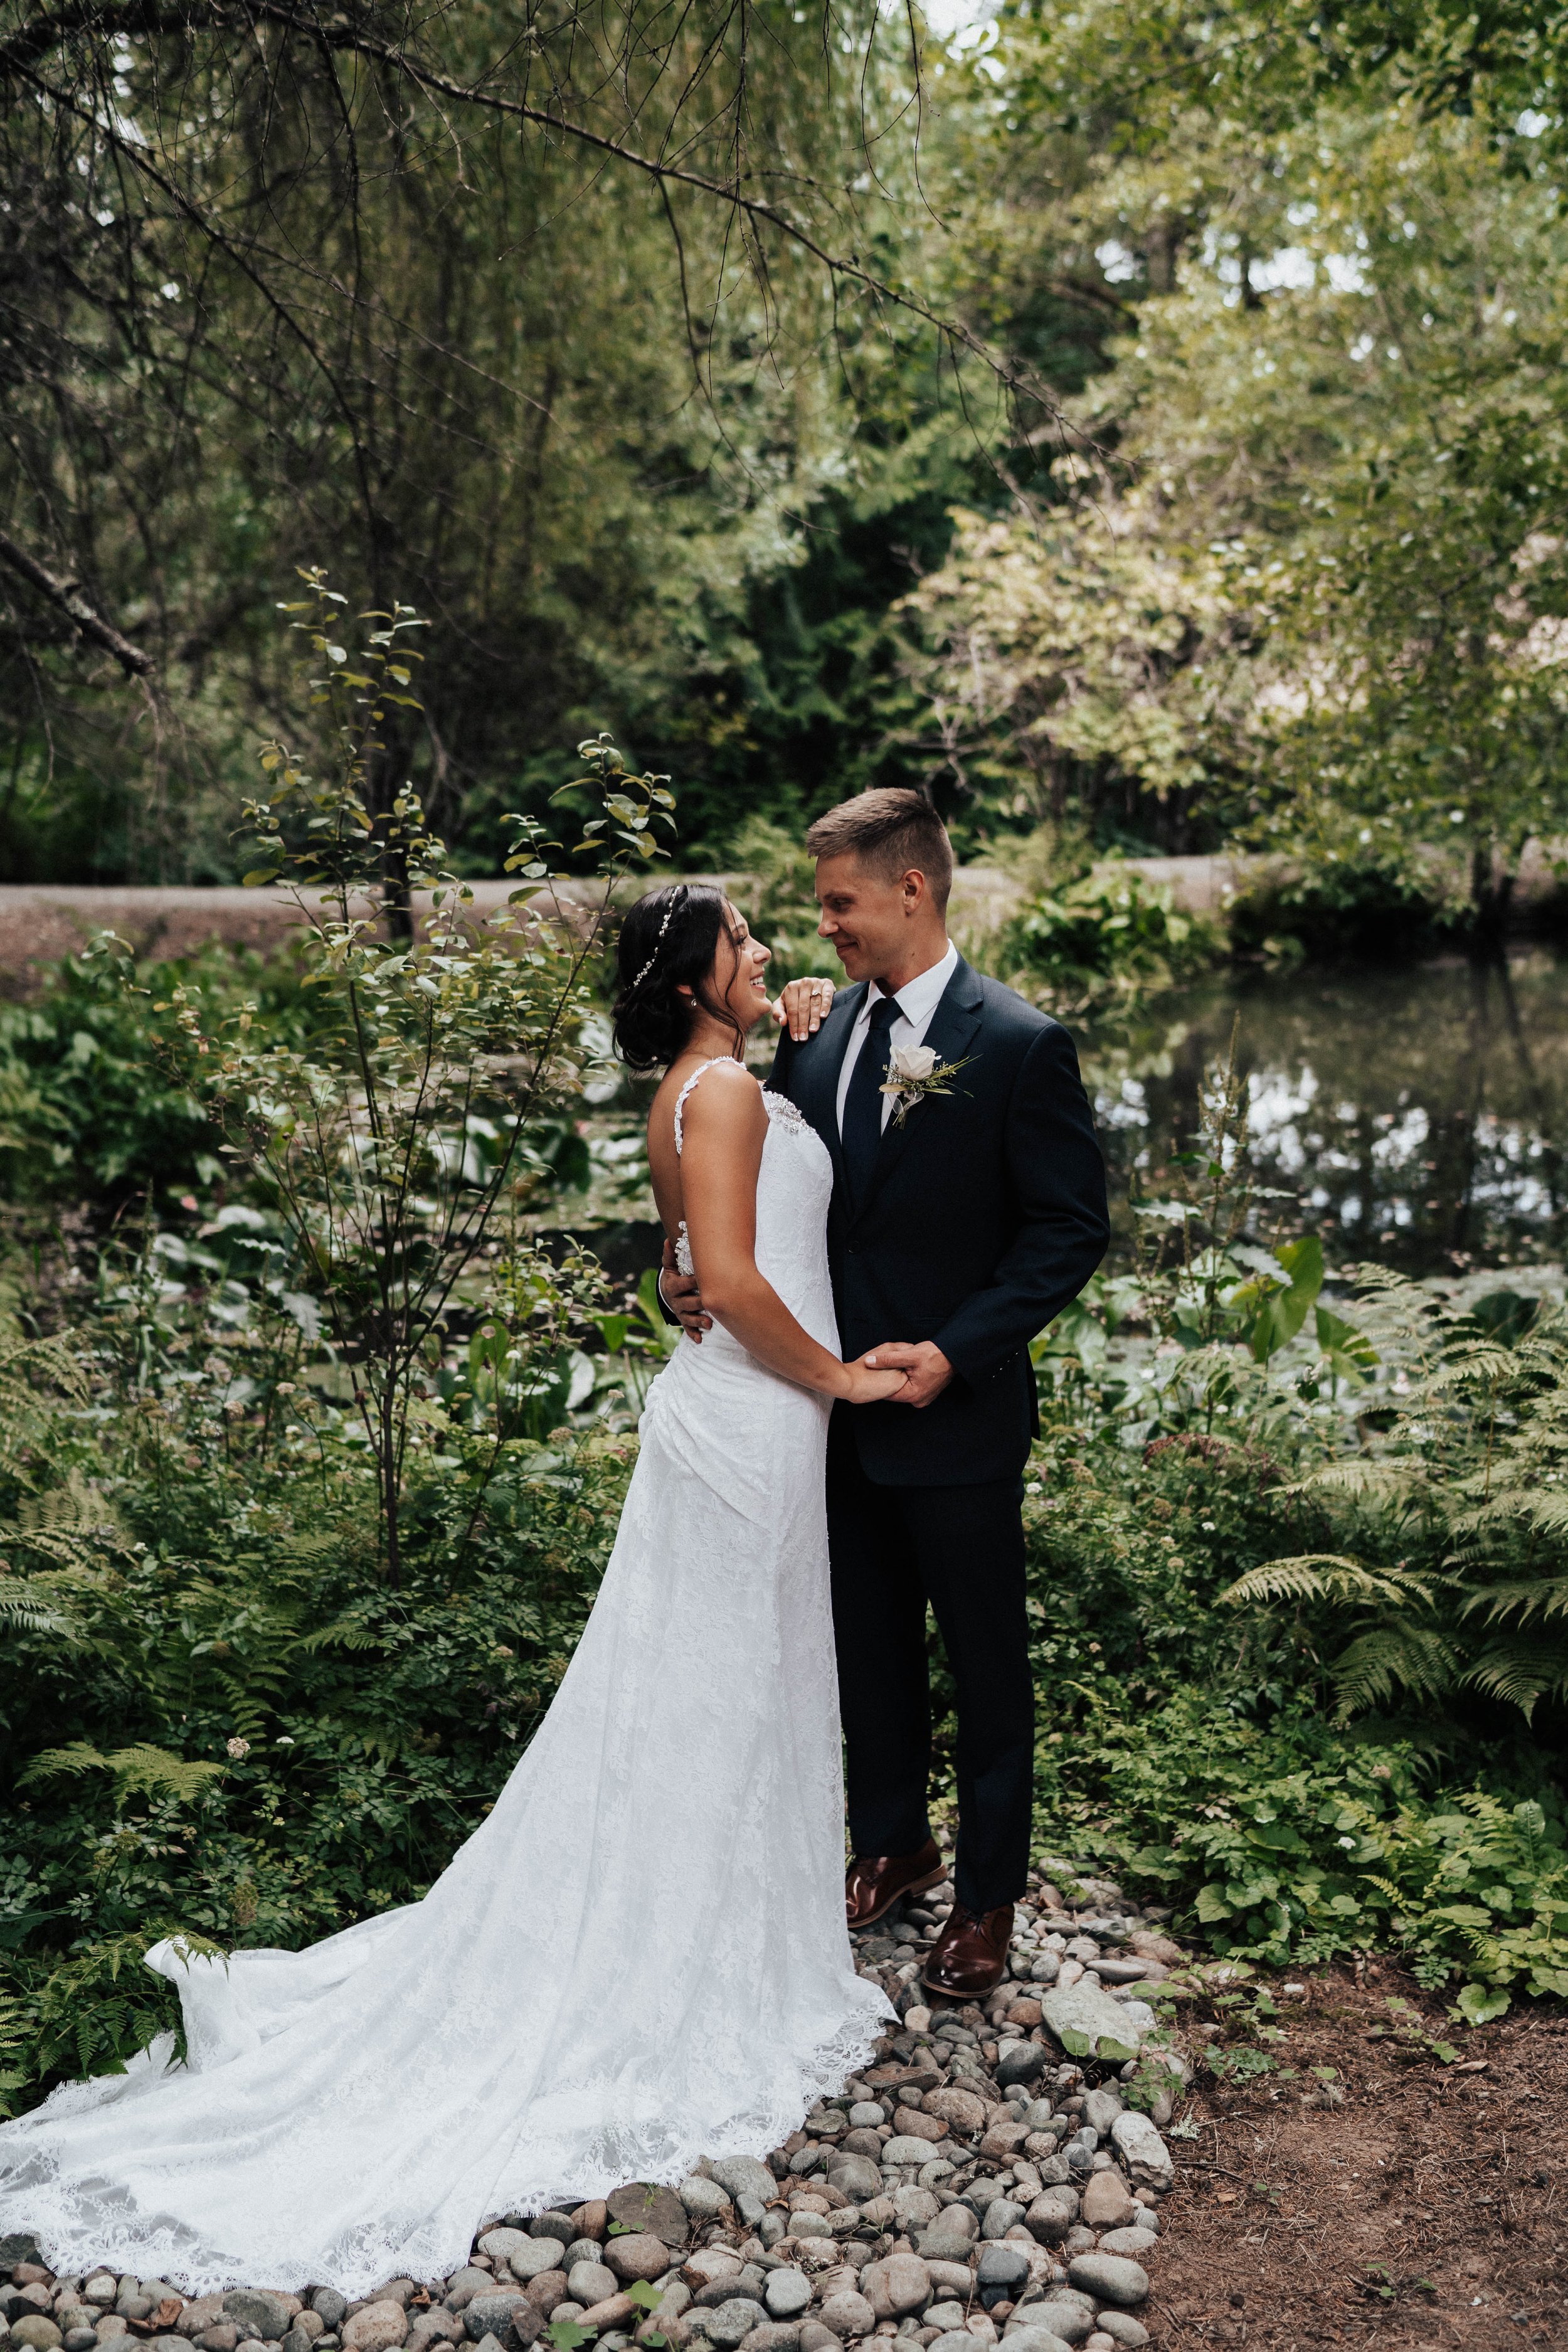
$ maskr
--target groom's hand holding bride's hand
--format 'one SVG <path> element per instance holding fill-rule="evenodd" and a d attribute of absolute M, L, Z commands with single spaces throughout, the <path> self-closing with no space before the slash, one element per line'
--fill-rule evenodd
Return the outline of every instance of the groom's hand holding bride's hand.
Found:
<path fill-rule="evenodd" d="M 894 1393 L 896 1401 L 919 1409 L 931 1402 L 953 1379 L 953 1367 L 933 1342 L 910 1343 L 881 1343 L 862 1360 L 868 1365 L 900 1370 L 906 1375 L 904 1386 Z"/>
<path fill-rule="evenodd" d="M 795 979 L 787 983 L 769 1009 L 781 1026 L 786 1026 L 794 1042 L 802 1042 L 815 1034 L 832 1008 L 836 991 L 833 982 L 823 975 Z"/>
<path fill-rule="evenodd" d="M 848 1380 L 840 1401 L 856 1405 L 876 1402 L 900 1401 L 906 1384 L 904 1372 L 888 1365 L 884 1350 L 880 1362 L 876 1352 L 847 1361 L 844 1368 Z"/>

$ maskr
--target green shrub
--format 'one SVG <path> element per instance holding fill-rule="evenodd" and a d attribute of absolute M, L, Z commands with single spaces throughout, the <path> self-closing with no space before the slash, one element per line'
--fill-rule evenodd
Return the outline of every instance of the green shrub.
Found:
<path fill-rule="evenodd" d="M 222 1138 L 204 1100 L 196 1042 L 183 1034 L 172 1005 L 159 1011 L 125 990 L 115 959 L 90 950 L 49 968 L 36 998 L 0 1008 L 0 1190 L 12 1202 L 66 1200 L 110 1209 L 142 1192 L 164 1197 L 209 1189 L 218 1173 L 216 1155 Z M 297 954 L 286 950 L 270 957 L 215 946 L 195 956 L 166 961 L 157 968 L 170 992 L 183 986 L 226 1011 L 253 1002 L 258 1023 L 281 1038 L 303 1038 L 312 1024 Z"/>
<path fill-rule="evenodd" d="M 1401 860 L 1315 857 L 1300 865 L 1272 866 L 1242 888 L 1227 910 L 1231 947 L 1237 956 L 1293 954 L 1319 961 L 1407 961 L 1462 940 L 1469 929 L 1472 910 L 1446 884 L 1440 874 Z"/>
<path fill-rule="evenodd" d="M 1356 1318 L 1382 1376 L 1362 1418 L 1362 1442 L 1310 1469 L 1297 1492 L 1311 1498 L 1326 1525 L 1323 1549 L 1269 1560 L 1247 1572 L 1222 1597 L 1238 1608 L 1263 1613 L 1319 1657 L 1332 1650 L 1329 1667 L 1342 1719 L 1400 1697 L 1429 1704 L 1471 1689 L 1519 1708 L 1528 1722 L 1542 1701 L 1568 1696 L 1568 1318 L 1561 1301 L 1496 1291 L 1467 1308 L 1379 1268 L 1362 1269 Z"/>
<path fill-rule="evenodd" d="M 1223 955 L 1223 936 L 1207 919 L 1178 911 L 1169 887 L 1150 883 L 1135 867 L 1110 865 L 1031 900 L 1005 926 L 998 946 L 998 964 L 1027 992 L 1047 989 L 1066 1006 L 1153 991 L 1195 976 Z"/>

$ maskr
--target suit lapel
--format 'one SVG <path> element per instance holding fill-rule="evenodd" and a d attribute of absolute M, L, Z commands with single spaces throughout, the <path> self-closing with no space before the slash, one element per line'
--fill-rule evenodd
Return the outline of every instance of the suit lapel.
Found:
<path fill-rule="evenodd" d="M 927 1028 L 923 1043 L 933 1049 L 942 1063 L 950 1064 L 965 1057 L 980 1027 L 984 999 L 980 983 L 971 966 L 961 957 Z M 941 1117 L 940 1104 L 918 1102 L 910 1108 L 901 1127 L 895 1114 L 884 1130 L 870 1184 L 858 1213 L 864 1214 L 921 1129 L 922 1120 L 929 1126 Z M 963 1084 L 960 1078 L 954 1085 L 955 1096 Z"/>

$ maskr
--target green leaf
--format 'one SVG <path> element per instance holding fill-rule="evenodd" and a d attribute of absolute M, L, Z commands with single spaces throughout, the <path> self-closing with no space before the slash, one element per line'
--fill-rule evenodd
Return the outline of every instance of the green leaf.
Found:
<path fill-rule="evenodd" d="M 1380 1360 L 1368 1339 L 1344 1320 L 1321 1306 L 1314 1310 L 1318 1343 L 1334 1375 L 1353 1386 L 1367 1381 Z"/>
<path fill-rule="evenodd" d="M 1284 1285 L 1273 1284 L 1266 1275 L 1243 1286 L 1231 1302 L 1235 1311 L 1245 1314 L 1256 1308 L 1247 1339 L 1254 1357 L 1264 1363 L 1299 1333 L 1323 1285 L 1322 1244 L 1314 1234 L 1278 1248 L 1273 1255 L 1288 1278 Z"/>
<path fill-rule="evenodd" d="M 1462 1989 L 1458 1998 L 1458 2010 L 1473 2027 L 1496 2020 L 1506 2014 L 1510 2005 L 1510 1995 L 1506 1990 L 1471 1982 Z"/>

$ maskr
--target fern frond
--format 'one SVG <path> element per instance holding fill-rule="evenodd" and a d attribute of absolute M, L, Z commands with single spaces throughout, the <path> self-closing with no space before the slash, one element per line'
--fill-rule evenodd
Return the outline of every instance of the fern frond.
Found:
<path fill-rule="evenodd" d="M 142 1743 L 115 1752 L 103 1759 L 115 1778 L 120 1794 L 167 1792 L 182 1801 L 190 1801 L 201 1794 L 213 1779 L 221 1777 L 226 1768 L 216 1761 L 184 1759 L 156 1746 Z"/>
<path fill-rule="evenodd" d="M 1402 1624 L 1373 1628 L 1352 1642 L 1329 1669 L 1339 1696 L 1339 1717 L 1342 1722 L 1364 1706 L 1388 1699 L 1397 1685 L 1428 1697 L 1449 1686 L 1455 1678 L 1456 1656 L 1451 1643 L 1434 1629 Z"/>
<path fill-rule="evenodd" d="M 32 1456 L 37 1453 L 47 1436 L 51 1415 L 60 1402 L 82 1403 L 89 1393 L 86 1370 L 76 1351 L 76 1334 L 68 1333 L 0 1349 L 0 1472 L 26 1489 L 33 1484 Z"/>
<path fill-rule="evenodd" d="M 1394 1569 L 1369 1570 L 1352 1559 L 1335 1554 L 1303 1554 L 1267 1562 L 1247 1572 L 1219 1594 L 1220 1601 L 1237 1605 L 1274 1601 L 1363 1601 L 1400 1606 L 1415 1602 L 1431 1606 L 1431 1587 L 1420 1577 Z"/>
<path fill-rule="evenodd" d="M 1519 1642 L 1500 1641 L 1489 1644 L 1460 1678 L 1464 1684 L 1520 1709 L 1528 1723 L 1542 1697 L 1568 1692 L 1568 1650 Z"/>
<path fill-rule="evenodd" d="M 23 1497 L 16 1524 L 0 1528 L 0 1542 L 15 1551 L 32 1552 L 68 1569 L 100 1570 L 104 1552 L 129 1553 L 131 1543 L 116 1522 L 113 1510 L 103 1496 L 87 1484 L 79 1470 L 73 1469 L 65 1482 L 44 1495 Z"/>
<path fill-rule="evenodd" d="M 105 1755 L 87 1742 L 76 1742 L 63 1748 L 40 1751 L 17 1777 L 18 1787 L 58 1776 L 102 1769 L 112 1774 L 120 1798 L 134 1791 L 150 1794 L 164 1791 L 183 1801 L 190 1801 L 226 1769 L 217 1762 L 184 1760 L 153 1745 L 142 1743 Z"/>
<path fill-rule="evenodd" d="M 45 1600 L 32 1598 L 26 1590 L 16 1593 L 8 1592 L 0 1585 L 0 1628 L 18 1632 L 48 1634 L 65 1642 L 77 1643 L 82 1638 L 82 1627 L 58 1606 Z"/>
<path fill-rule="evenodd" d="M 380 1636 L 358 1618 L 345 1617 L 298 1638 L 289 1644 L 289 1649 L 312 1653 L 331 1646 L 338 1646 L 352 1651 L 367 1651 L 380 1647 Z"/>
<path fill-rule="evenodd" d="M 1480 1588 L 1465 1598 L 1459 1613 L 1468 1618 L 1484 1610 L 1490 1623 L 1511 1617 L 1524 1623 L 1538 1616 L 1545 1620 L 1568 1615 L 1568 1576 L 1500 1582 Z"/>
<path fill-rule="evenodd" d="M 1517 1370 L 1514 1351 L 1493 1341 L 1459 1341 L 1428 1377 L 1428 1385 L 1435 1393 L 1444 1394 L 1468 1382 L 1482 1382 L 1498 1385 L 1510 1381 Z"/>
<path fill-rule="evenodd" d="M 43 1750 L 34 1757 L 17 1776 L 16 1786 L 22 1787 L 47 1779 L 68 1774 L 78 1774 L 91 1769 L 107 1768 L 108 1759 L 89 1743 L 78 1741 L 63 1748 Z"/>
<path fill-rule="evenodd" d="M 1492 1494 L 1486 1500 L 1457 1517 L 1454 1525 L 1463 1532 L 1479 1534 L 1500 1527 L 1519 1526 L 1529 1528 L 1548 1541 L 1568 1539 L 1568 1493 L 1532 1486 L 1521 1479 L 1520 1483 L 1495 1483 Z"/>

